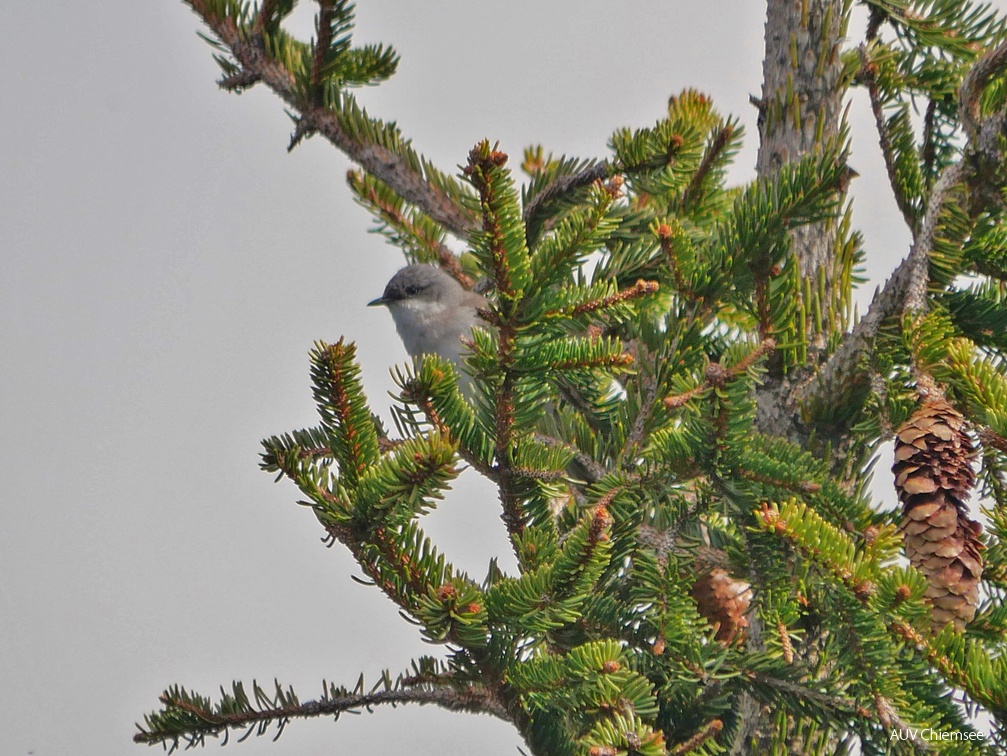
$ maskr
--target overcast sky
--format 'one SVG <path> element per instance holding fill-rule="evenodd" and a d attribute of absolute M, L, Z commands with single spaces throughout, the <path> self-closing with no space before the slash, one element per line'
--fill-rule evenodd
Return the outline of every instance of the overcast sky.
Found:
<path fill-rule="evenodd" d="M 0 91 L 5 107 L 0 145 L 0 461 L 0 752 L 19 755 L 134 754 L 133 725 L 171 682 L 211 695 L 234 679 L 292 684 L 304 700 L 316 696 L 324 679 L 352 685 L 361 671 L 369 683 L 386 667 L 397 673 L 416 655 L 436 653 L 378 592 L 351 581 L 356 569 L 345 550 L 323 548 L 320 527 L 288 481 L 276 484 L 257 468 L 260 438 L 315 423 L 306 355 L 314 340 L 356 339 L 373 409 L 388 419 L 389 368 L 406 360 L 387 311 L 365 308 L 403 259 L 372 233 L 369 215 L 352 202 L 344 181 L 350 162 L 319 138 L 286 153 L 291 124 L 275 96 L 258 88 L 239 97 L 223 93 L 197 18 L 176 0 L 91 2 L 7 3 L 0 57 Z M 712 95 L 721 112 L 739 115 L 749 132 L 731 180 L 751 180 L 757 144 L 750 96 L 761 89 L 762 3 L 607 0 L 427 3 L 360 0 L 356 41 L 392 43 L 402 55 L 399 73 L 388 83 L 358 96 L 373 114 L 398 122 L 420 151 L 450 172 L 483 137 L 500 143 L 517 167 L 523 147 L 537 142 L 556 153 L 605 157 L 607 137 L 618 127 L 650 125 L 663 114 L 668 96 L 692 85 Z M 412 708 L 290 725 L 277 744 L 264 737 L 228 749 L 243 754 L 515 754 L 520 741 L 511 727 L 494 719 Z M 908 237 L 890 200 L 867 110 L 859 94 L 854 107 L 855 218 L 867 239 L 869 294 L 907 251 Z M 454 496 L 425 523 L 434 541 L 459 565 L 481 579 L 493 554 L 512 564 L 492 495 L 466 475 Z M 307 37 L 313 6 L 304 3 L 292 27 Z M 856 41 L 865 27 L 860 16 L 850 31 Z"/>

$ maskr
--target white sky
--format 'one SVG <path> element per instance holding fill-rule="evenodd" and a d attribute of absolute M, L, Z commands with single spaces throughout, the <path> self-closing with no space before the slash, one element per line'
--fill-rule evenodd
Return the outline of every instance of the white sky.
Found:
<path fill-rule="evenodd" d="M 260 438 L 315 423 L 306 355 L 314 340 L 356 339 L 373 408 L 388 419 L 389 367 L 406 359 L 386 311 L 365 307 L 403 260 L 372 233 L 369 215 L 353 203 L 343 181 L 350 163 L 320 138 L 285 153 L 291 125 L 277 99 L 261 88 L 236 98 L 216 88 L 217 71 L 196 19 L 178 0 L 107 0 L 103 2 L 10 3 L 4 12 L 0 97 L 5 106 L 0 147 L 0 461 L 0 751 L 7 755 L 134 754 L 133 725 L 171 682 L 211 695 L 234 679 L 292 684 L 304 700 L 317 696 L 322 678 L 352 685 L 361 670 L 371 682 L 385 666 L 398 673 L 414 655 L 436 653 L 378 592 L 349 580 L 357 571 L 346 551 L 321 547 L 321 530 L 288 481 L 275 486 L 257 467 Z M 608 135 L 617 127 L 652 125 L 671 94 L 691 85 L 712 95 L 721 112 L 739 114 L 749 131 L 732 180 L 751 179 L 756 149 L 755 113 L 747 98 L 761 89 L 762 3 L 581 0 L 577 2 L 404 2 L 359 0 L 357 42 L 389 42 L 402 53 L 400 72 L 389 83 L 358 95 L 372 113 L 399 123 L 418 149 L 447 171 L 461 163 L 476 140 L 498 140 L 517 168 L 523 147 L 540 142 L 556 153 L 603 156 Z M 509 725 L 486 718 L 402 707 L 359 717 L 292 723 L 278 743 L 262 737 L 229 748 L 239 754 L 516 754 L 520 740 Z M 853 113 L 856 219 L 867 240 L 869 295 L 907 251 L 908 239 L 888 191 L 868 111 L 858 94 Z M 490 556 L 510 554 L 491 494 L 469 480 L 427 523 L 428 532 L 455 562 L 481 579 Z M 313 5 L 304 4 L 294 26 L 306 33 Z M 863 34 L 863 16 L 850 28 L 854 41 Z"/>

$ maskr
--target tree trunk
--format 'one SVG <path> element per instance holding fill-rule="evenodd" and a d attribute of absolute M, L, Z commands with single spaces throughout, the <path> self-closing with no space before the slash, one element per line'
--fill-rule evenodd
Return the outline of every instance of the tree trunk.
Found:
<path fill-rule="evenodd" d="M 839 135 L 846 89 L 841 84 L 841 45 L 848 22 L 849 4 L 844 0 L 768 0 L 762 89 L 759 120 L 760 145 L 757 161 L 757 176 L 768 179 L 787 164 L 814 153 Z M 802 277 L 816 282 L 821 274 L 825 280 L 823 302 L 832 300 L 833 260 L 836 244 L 836 223 L 828 221 L 800 226 L 791 232 L 791 249 Z M 798 421 L 790 379 L 771 364 L 769 377 L 758 392 L 758 431 L 800 442 L 807 441 Z M 774 712 L 760 706 L 753 696 L 745 695 L 739 705 L 740 729 L 731 749 L 732 754 L 775 752 L 773 742 L 777 729 Z M 813 370 L 825 345 L 822 336 L 810 323 L 807 329 L 809 368 Z M 751 651 L 762 651 L 762 627 L 757 612 L 757 599 L 752 606 L 748 642 Z M 801 753 L 801 743 L 787 743 L 787 752 Z M 750 577 L 758 597 L 758 574 Z"/>
<path fill-rule="evenodd" d="M 756 170 L 760 177 L 770 177 L 786 163 L 797 161 L 839 135 L 845 88 L 840 86 L 841 65 L 840 46 L 847 26 L 848 4 L 840 0 L 768 0 L 761 111 L 759 124 L 760 144 Z M 799 263 L 802 276 L 816 276 L 819 267 L 831 272 L 830 260 L 835 240 L 835 229 L 813 224 L 801 226 L 791 232 L 793 249 Z"/>

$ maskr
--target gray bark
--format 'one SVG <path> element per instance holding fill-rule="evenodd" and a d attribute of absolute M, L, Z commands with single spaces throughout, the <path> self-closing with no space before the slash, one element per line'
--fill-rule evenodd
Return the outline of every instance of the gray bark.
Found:
<path fill-rule="evenodd" d="M 783 166 L 815 152 L 839 134 L 846 90 L 841 85 L 841 43 L 846 31 L 849 6 L 844 0 L 768 0 L 765 33 L 765 50 L 759 124 L 760 145 L 757 162 L 758 177 L 772 177 Z M 770 377 L 758 393 L 758 431 L 800 442 L 805 434 L 798 421 L 791 380 L 771 367 Z M 826 302 L 832 297 L 832 260 L 836 238 L 835 223 L 805 225 L 791 232 L 791 253 L 795 255 L 802 277 L 817 277 L 819 269 L 825 270 Z M 730 754 L 771 753 L 775 721 L 775 713 L 760 706 L 753 696 L 745 694 L 738 703 L 739 727 Z M 762 651 L 762 628 L 757 612 L 757 598 L 751 611 L 748 644 L 751 651 Z M 822 335 L 809 332 L 809 359 L 816 362 Z M 753 586 L 758 597 L 758 577 L 753 575 Z M 786 745 L 791 752 L 801 744 L 791 743 Z"/>

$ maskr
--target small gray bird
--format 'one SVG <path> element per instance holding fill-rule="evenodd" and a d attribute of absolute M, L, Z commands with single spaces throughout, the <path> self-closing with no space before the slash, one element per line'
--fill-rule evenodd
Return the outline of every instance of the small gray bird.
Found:
<path fill-rule="evenodd" d="M 462 339 L 469 336 L 474 326 L 491 327 L 479 318 L 477 310 L 488 306 L 488 299 L 465 289 L 452 277 L 439 268 L 430 265 L 414 264 L 399 270 L 387 284 L 382 296 L 369 302 L 368 306 L 386 305 L 391 313 L 398 333 L 411 357 L 417 357 L 424 354 L 436 354 L 452 362 L 460 369 L 464 345 Z M 567 467 L 572 480 L 598 480 L 602 473 L 575 460 Z M 471 396 L 472 379 L 462 371 L 459 386 L 463 395 Z M 555 405 L 551 405 L 547 413 L 552 417 L 556 412 Z M 558 500 L 557 507 L 565 506 L 566 499 Z"/>
<path fill-rule="evenodd" d="M 469 337 L 472 327 L 482 323 L 476 309 L 488 306 L 484 297 L 465 289 L 452 277 L 439 268 L 430 265 L 412 264 L 398 271 L 387 284 L 382 296 L 368 303 L 368 306 L 385 305 L 389 310 L 395 323 L 397 331 L 408 353 L 413 357 L 425 354 L 436 354 L 460 367 L 463 348 L 462 337 Z"/>

